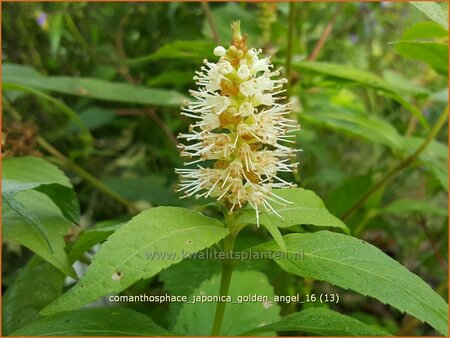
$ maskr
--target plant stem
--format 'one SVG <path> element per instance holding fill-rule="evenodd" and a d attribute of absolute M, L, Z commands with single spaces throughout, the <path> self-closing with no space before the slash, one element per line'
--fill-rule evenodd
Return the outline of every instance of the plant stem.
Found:
<path fill-rule="evenodd" d="M 293 48 L 294 34 L 296 14 L 295 7 L 296 2 L 289 2 L 289 20 L 288 37 L 286 57 L 286 65 L 285 63 L 286 71 L 286 79 L 288 80 L 286 86 L 286 102 L 289 102 L 290 94 L 291 96 L 292 78 L 291 73 Z M 292 173 L 296 183 L 301 181 L 300 171 L 296 170 Z M 297 117 L 295 113 L 291 112 L 291 118 L 297 121 Z M 291 163 L 295 163 L 295 159 L 291 158 Z M 300 104 L 300 99 L 298 96 L 299 102 Z"/>
<path fill-rule="evenodd" d="M 448 104 L 439 117 L 436 123 L 432 128 L 423 143 L 417 148 L 415 152 L 406 158 L 391 169 L 377 182 L 363 195 L 358 199 L 358 201 L 341 216 L 341 219 L 345 220 L 363 205 L 371 195 L 383 186 L 387 182 L 392 178 L 396 176 L 397 174 L 411 165 L 434 139 L 437 135 L 445 123 L 447 119 L 448 115 Z"/>
<path fill-rule="evenodd" d="M 220 296 L 226 296 L 228 295 L 230 283 L 234 266 L 232 258 L 231 253 L 234 247 L 235 233 L 232 232 L 224 239 L 224 251 L 227 253 L 225 262 L 223 263 L 219 293 Z M 213 326 L 211 336 L 220 336 L 221 329 L 225 312 L 226 302 L 219 301 L 217 304 Z M 227 217 L 227 225 L 231 232 L 231 220 L 231 219 Z"/>
<path fill-rule="evenodd" d="M 285 68 L 286 66 L 286 77 L 288 81 L 286 85 L 286 92 L 288 97 L 289 97 L 291 84 L 291 66 L 292 62 L 293 44 L 294 29 L 295 21 L 295 2 L 290 2 L 289 5 L 289 20 L 288 37 L 287 46 L 286 63 Z"/>
<path fill-rule="evenodd" d="M 326 25 L 320 37 L 311 54 L 308 59 L 310 61 L 314 61 L 318 56 L 329 36 L 332 30 L 339 13 L 342 7 L 342 3 L 338 3 L 335 12 L 330 20 Z"/>
<path fill-rule="evenodd" d="M 212 15 L 212 13 L 208 2 L 201 2 L 201 4 L 211 30 L 215 43 L 219 45 L 220 43 L 220 39 L 217 32 Z"/>
<path fill-rule="evenodd" d="M 135 214 L 139 213 L 139 210 L 130 202 L 112 190 L 102 182 L 95 177 L 84 169 L 73 162 L 69 159 L 63 154 L 56 149 L 44 139 L 41 137 L 37 137 L 37 143 L 50 154 L 57 158 L 60 165 L 70 169 L 75 172 L 92 186 L 101 192 L 115 200 L 127 208 L 130 213 Z"/>

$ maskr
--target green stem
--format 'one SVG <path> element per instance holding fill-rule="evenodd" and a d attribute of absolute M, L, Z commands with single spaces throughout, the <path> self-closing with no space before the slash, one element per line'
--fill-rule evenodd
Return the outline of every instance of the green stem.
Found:
<path fill-rule="evenodd" d="M 227 253 L 225 262 L 223 263 L 222 270 L 221 280 L 220 284 L 219 295 L 224 296 L 228 295 L 230 283 L 234 266 L 233 261 L 231 255 L 234 247 L 235 233 L 232 232 L 224 239 L 224 251 Z M 211 336 L 220 336 L 221 329 L 225 312 L 226 302 L 218 302 L 216 309 Z M 232 218 L 227 218 L 227 225 L 231 232 L 232 228 Z"/>
<path fill-rule="evenodd" d="M 288 97 L 289 97 L 291 84 L 291 66 L 292 62 L 293 44 L 294 29 L 295 21 L 295 2 L 290 2 L 289 5 L 289 19 L 288 38 L 287 45 L 286 66 L 285 64 L 286 70 L 286 77 L 288 81 L 286 87 L 286 92 Z"/>
<path fill-rule="evenodd" d="M 400 172 L 405 169 L 409 167 L 435 138 L 445 123 L 447 119 L 448 115 L 448 104 L 439 117 L 436 123 L 430 131 L 423 143 L 417 148 L 415 152 L 406 158 L 391 169 L 363 195 L 359 199 L 358 201 L 341 216 L 341 219 L 345 220 L 363 205 L 371 195 L 377 191 L 386 183 L 392 178 L 396 176 Z"/>
<path fill-rule="evenodd" d="M 139 210 L 131 203 L 123 197 L 118 194 L 112 190 L 102 182 L 95 177 L 84 169 L 73 162 L 69 159 L 63 154 L 56 149 L 44 139 L 41 137 L 37 137 L 37 143 L 50 154 L 57 158 L 60 165 L 67 168 L 72 170 L 75 172 L 92 186 L 99 191 L 115 200 L 127 208 L 130 213 L 135 214 L 139 213 Z"/>
<path fill-rule="evenodd" d="M 286 57 L 286 65 L 285 63 L 286 71 L 286 76 L 287 80 L 286 89 L 286 102 L 289 102 L 289 98 L 291 94 L 292 80 L 291 74 L 292 62 L 293 47 L 294 33 L 296 13 L 295 8 L 295 2 L 289 2 L 289 20 L 288 37 Z M 293 173 L 295 181 L 299 183 L 301 180 L 300 172 L 296 169 Z M 297 118 L 294 113 L 290 113 L 292 114 L 292 118 L 296 120 Z M 291 163 L 295 162 L 295 159 L 291 159 Z"/>

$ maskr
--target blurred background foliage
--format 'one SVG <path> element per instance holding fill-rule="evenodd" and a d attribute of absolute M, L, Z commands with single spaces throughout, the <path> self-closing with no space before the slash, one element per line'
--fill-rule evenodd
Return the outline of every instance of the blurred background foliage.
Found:
<path fill-rule="evenodd" d="M 411 4 L 389 2 L 367 3 L 212 3 L 172 3 L 4 3 L 2 24 L 3 74 L 3 155 L 7 156 L 42 155 L 65 168 L 75 186 L 82 210 L 82 229 L 104 220 L 127 219 L 127 203 L 119 203 L 114 192 L 141 209 L 161 205 L 180 205 L 197 207 L 204 201 L 180 200 L 174 191 L 177 179 L 173 169 L 182 166 L 183 160 L 179 158 L 176 135 L 187 130 L 191 121 L 179 114 L 179 106 L 186 101 L 188 90 L 194 88 L 192 77 L 205 58 L 213 59 L 212 50 L 218 43 L 225 46 L 230 42 L 230 22 L 240 18 L 250 46 L 263 49 L 279 67 L 290 70 L 289 96 L 302 127 L 298 135 L 298 144 L 302 149 L 299 172 L 286 178 L 318 193 L 333 214 L 343 216 L 372 185 L 394 165 L 413 152 L 423 141 L 448 103 L 447 61 L 441 47 L 447 43 L 449 33 Z M 447 162 L 448 158 L 447 131 L 445 127 L 415 162 L 374 194 L 346 220 L 354 235 L 367 240 L 392 256 L 410 270 L 418 274 L 443 296 L 447 295 Z M 382 325 L 393 333 L 425 335 L 434 332 L 428 326 L 374 301 L 340 290 L 344 297 L 340 311 L 352 314 L 361 320 Z M 29 257 L 29 253 L 8 242 L 3 255 L 4 288 Z M 279 292 L 295 293 L 296 288 L 329 289 L 329 285 L 283 276 L 277 275 L 274 283 Z M 79 236 L 80 230 L 76 228 L 65 238 L 70 244 Z M 73 164 L 93 175 L 94 182 L 75 168 Z M 282 310 L 288 314 L 294 304 Z M 95 185 L 95 180 L 101 181 L 102 189 Z M 431 44 L 420 45 L 412 40 Z"/>

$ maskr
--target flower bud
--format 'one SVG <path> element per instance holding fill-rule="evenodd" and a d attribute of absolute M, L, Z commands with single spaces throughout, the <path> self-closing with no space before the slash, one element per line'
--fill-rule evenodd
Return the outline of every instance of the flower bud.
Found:
<path fill-rule="evenodd" d="M 215 56 L 219 56 L 220 57 L 225 55 L 226 51 L 226 49 L 225 48 L 221 46 L 217 46 L 214 50 L 213 52 Z"/>

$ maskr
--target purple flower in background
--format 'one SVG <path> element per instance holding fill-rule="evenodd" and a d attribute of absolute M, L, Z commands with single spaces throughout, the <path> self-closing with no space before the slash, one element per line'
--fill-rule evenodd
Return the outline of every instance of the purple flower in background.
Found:
<path fill-rule="evenodd" d="M 356 33 L 352 33 L 351 35 L 350 33 L 350 39 L 353 44 L 355 44 L 359 41 L 359 37 Z"/>
<path fill-rule="evenodd" d="M 47 30 L 48 28 L 48 16 L 46 12 L 42 11 L 37 11 L 35 14 L 37 24 L 44 30 Z"/>

